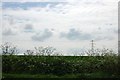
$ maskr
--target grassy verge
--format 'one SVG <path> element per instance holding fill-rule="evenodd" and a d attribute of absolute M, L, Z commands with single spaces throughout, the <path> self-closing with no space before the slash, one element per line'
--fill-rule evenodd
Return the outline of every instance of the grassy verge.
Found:
<path fill-rule="evenodd" d="M 67 74 L 60 76 L 55 75 L 51 74 L 45 74 L 47 75 L 43 74 L 5 74 L 4 72 L 3 76 L 2 74 L 3 78 L 119 78 L 120 76 L 106 73 L 101 72 L 97 72 L 95 73 L 88 73 L 74 74 Z"/>

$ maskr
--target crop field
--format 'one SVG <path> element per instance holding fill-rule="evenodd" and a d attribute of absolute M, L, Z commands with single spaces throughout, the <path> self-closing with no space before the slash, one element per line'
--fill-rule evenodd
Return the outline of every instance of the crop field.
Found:
<path fill-rule="evenodd" d="M 118 71 L 118 57 L 116 56 L 36 56 L 28 55 L 24 56 L 10 55 L 3 55 L 3 78 L 38 78 L 116 78 L 120 77 L 120 73 Z"/>
<path fill-rule="evenodd" d="M 12 47 L 7 45 L 3 45 L 1 49 L 2 49 L 2 77 L 5 78 L 120 78 L 120 72 L 119 68 L 120 66 L 119 62 L 120 58 L 119 55 L 115 54 L 112 50 L 105 49 L 101 50 L 94 50 L 94 53 L 89 51 L 86 51 L 87 56 L 82 55 L 76 56 L 68 56 L 58 55 L 53 54 L 55 49 L 51 47 L 44 47 L 46 48 L 40 47 L 35 49 L 35 51 L 28 50 L 23 54 L 25 55 L 17 55 L 16 53 L 18 52 L 16 48 L 17 47 Z"/>

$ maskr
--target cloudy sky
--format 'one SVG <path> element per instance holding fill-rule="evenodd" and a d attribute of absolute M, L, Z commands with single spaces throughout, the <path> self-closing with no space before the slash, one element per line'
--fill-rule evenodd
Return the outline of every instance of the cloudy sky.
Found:
<path fill-rule="evenodd" d="M 60 0 L 30 0 L 4 0 L 2 3 L 2 26 L 3 24 L 2 31 L 2 42 L 10 42 L 16 45 L 22 50 L 30 49 L 34 49 L 34 47 L 43 46 L 50 46 L 55 47 L 58 51 L 62 51 L 64 55 L 65 54 L 70 54 L 70 51 L 77 51 L 86 49 L 90 49 L 91 47 L 90 41 L 93 40 L 95 41 L 95 48 L 103 48 L 103 47 L 111 49 L 117 51 L 118 45 L 118 1 L 116 0 Z"/>

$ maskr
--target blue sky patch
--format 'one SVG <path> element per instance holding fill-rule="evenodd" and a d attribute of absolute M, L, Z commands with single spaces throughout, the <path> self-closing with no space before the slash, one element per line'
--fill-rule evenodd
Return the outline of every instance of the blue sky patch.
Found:
<path fill-rule="evenodd" d="M 27 9 L 33 7 L 46 7 L 49 3 L 51 8 L 57 5 L 62 3 L 63 4 L 67 4 L 64 2 L 27 2 L 23 3 L 17 2 L 3 2 L 2 7 L 3 9 L 10 8 L 14 9 L 19 8 Z"/>

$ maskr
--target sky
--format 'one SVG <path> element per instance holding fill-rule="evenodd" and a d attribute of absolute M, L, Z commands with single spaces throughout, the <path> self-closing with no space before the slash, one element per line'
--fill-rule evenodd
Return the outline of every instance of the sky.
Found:
<path fill-rule="evenodd" d="M 72 51 L 78 53 L 83 50 L 90 49 L 91 47 L 91 40 L 94 40 L 95 44 L 95 48 L 107 48 L 112 49 L 117 52 L 118 44 L 118 1 L 116 0 L 35 0 L 3 0 L 2 3 L 2 43 L 9 42 L 13 43 L 15 45 L 22 51 L 29 49 L 33 50 L 35 46 L 36 47 L 42 46 L 46 47 L 47 46 L 51 46 L 55 48 L 63 54 L 66 55 L 71 55 Z"/>

